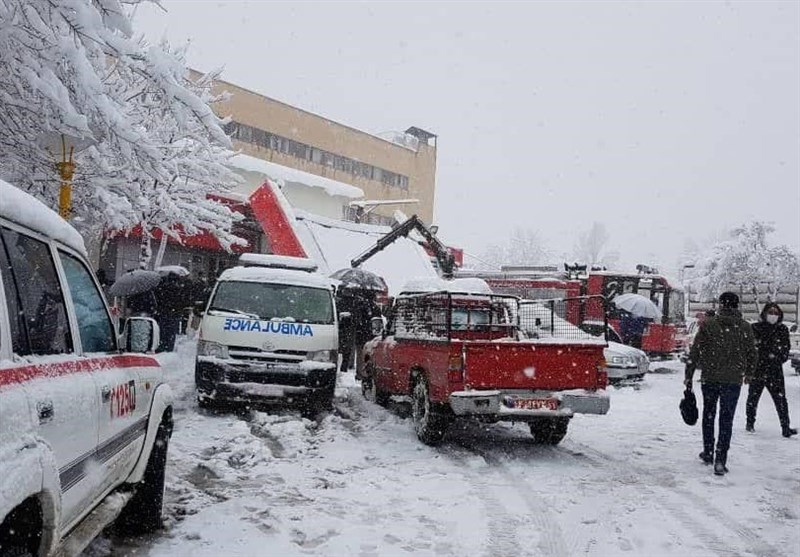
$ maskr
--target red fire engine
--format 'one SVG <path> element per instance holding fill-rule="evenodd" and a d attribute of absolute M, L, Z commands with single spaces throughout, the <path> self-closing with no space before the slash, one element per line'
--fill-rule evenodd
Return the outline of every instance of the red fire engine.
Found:
<path fill-rule="evenodd" d="M 642 350 L 655 357 L 669 357 L 682 351 L 685 343 L 684 294 L 682 290 L 671 285 L 665 277 L 640 266 L 639 273 L 624 273 L 605 271 L 587 270 L 585 266 L 566 266 L 563 271 L 553 267 L 505 267 L 499 272 L 481 272 L 459 271 L 456 276 L 474 276 L 485 279 L 495 293 L 516 295 L 524 299 L 541 299 L 568 298 L 577 300 L 566 307 L 564 318 L 590 332 L 601 333 L 597 328 L 603 326 L 605 313 L 610 327 L 619 335 L 621 314 L 613 303 L 613 298 L 624 293 L 637 293 L 653 301 L 662 311 L 661 321 L 649 323 L 642 340 Z M 586 296 L 604 296 L 605 304 L 598 298 L 592 298 L 584 303 L 576 298 Z"/>

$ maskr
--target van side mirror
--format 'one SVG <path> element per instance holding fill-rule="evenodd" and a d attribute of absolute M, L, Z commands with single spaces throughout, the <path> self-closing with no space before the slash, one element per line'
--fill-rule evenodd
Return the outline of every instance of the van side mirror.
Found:
<path fill-rule="evenodd" d="M 371 320 L 371 331 L 374 336 L 377 336 L 382 334 L 384 330 L 384 323 L 382 317 L 372 317 Z"/>
<path fill-rule="evenodd" d="M 201 300 L 197 300 L 199 301 L 194 301 L 192 305 L 192 309 L 195 314 L 198 315 L 202 316 L 204 313 L 206 303 Z"/>
<path fill-rule="evenodd" d="M 141 353 L 154 353 L 160 344 L 160 333 L 158 324 L 154 319 L 145 317 L 129 317 L 125 324 L 122 335 L 122 345 L 126 352 Z"/>

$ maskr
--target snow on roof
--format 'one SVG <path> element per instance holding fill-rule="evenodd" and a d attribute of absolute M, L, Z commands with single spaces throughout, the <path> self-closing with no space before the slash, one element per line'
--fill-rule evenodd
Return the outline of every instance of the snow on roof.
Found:
<path fill-rule="evenodd" d="M 237 154 L 229 159 L 230 166 L 249 172 L 259 173 L 267 176 L 273 180 L 296 183 L 325 190 L 329 195 L 346 197 L 353 199 L 364 197 L 364 192 L 360 188 L 331 179 L 277 164 L 255 157 L 243 154 Z"/>
<path fill-rule="evenodd" d="M 335 280 L 320 274 L 302 271 L 261 267 L 236 267 L 225 270 L 217 280 L 224 281 L 263 282 L 267 283 L 288 284 L 298 286 L 329 289 L 339 282 Z"/>
<path fill-rule="evenodd" d="M 257 266 L 271 268 L 279 268 L 312 272 L 317 271 L 318 265 L 312 260 L 308 258 L 280 255 L 253 253 L 245 253 L 239 256 L 239 263 L 244 266 Z"/>
<path fill-rule="evenodd" d="M 295 209 L 294 213 L 297 218 L 295 229 L 309 256 L 319 263 L 321 273 L 330 274 L 342 268 L 349 268 L 351 260 L 373 245 L 380 238 L 392 229 L 388 227 L 339 221 L 318 216 Z M 407 238 L 400 238 L 385 249 L 364 263 L 361 267 L 382 277 L 387 283 L 390 295 L 397 295 L 409 276 L 416 276 L 434 278 L 438 276 L 431 262 L 430 257 L 419 244 Z"/>
<path fill-rule="evenodd" d="M 0 179 L 0 216 L 61 242 L 86 256 L 86 248 L 82 237 L 74 228 L 54 211 L 37 199 L 16 187 Z"/>
<path fill-rule="evenodd" d="M 493 294 L 492 290 L 484 280 L 477 278 L 459 278 L 448 280 L 444 279 L 438 277 L 416 277 L 407 281 L 402 288 L 402 292 L 444 292 L 471 294 L 482 294 L 484 295 Z"/>

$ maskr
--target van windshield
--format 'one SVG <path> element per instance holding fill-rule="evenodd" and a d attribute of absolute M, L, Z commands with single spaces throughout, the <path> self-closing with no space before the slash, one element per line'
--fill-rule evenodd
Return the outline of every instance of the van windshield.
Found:
<path fill-rule="evenodd" d="M 265 320 L 275 319 L 316 324 L 332 324 L 334 320 L 331 291 L 323 289 L 291 285 L 265 283 L 230 281 L 220 282 L 208 310 L 225 311 L 250 315 Z"/>

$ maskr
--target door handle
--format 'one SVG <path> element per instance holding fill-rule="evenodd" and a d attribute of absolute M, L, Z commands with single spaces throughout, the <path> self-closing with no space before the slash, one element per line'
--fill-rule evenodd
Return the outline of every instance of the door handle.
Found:
<path fill-rule="evenodd" d="M 51 400 L 42 400 L 37 403 L 37 410 L 40 424 L 49 422 L 53 419 L 54 413 L 54 409 L 53 404 Z"/>
<path fill-rule="evenodd" d="M 111 397 L 111 389 L 108 385 L 104 385 L 101 389 L 101 394 L 102 402 L 104 403 L 109 402 L 109 401 Z"/>

